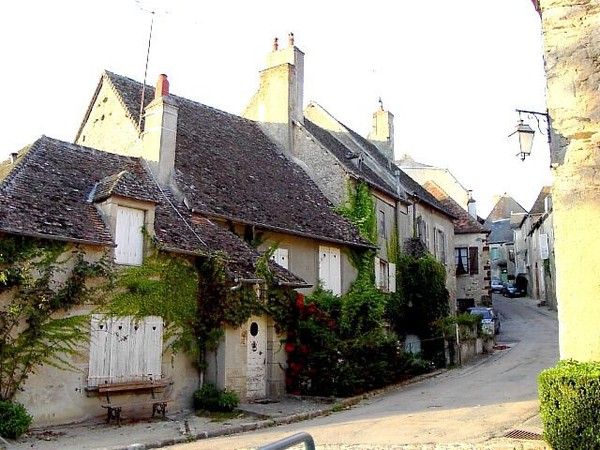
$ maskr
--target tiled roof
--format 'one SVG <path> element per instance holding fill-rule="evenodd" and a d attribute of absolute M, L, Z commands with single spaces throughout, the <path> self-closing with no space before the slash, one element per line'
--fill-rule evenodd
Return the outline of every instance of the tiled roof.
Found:
<path fill-rule="evenodd" d="M 544 186 L 541 190 L 531 209 L 529 213 L 532 214 L 544 214 L 546 211 L 545 201 L 547 197 L 551 195 L 551 186 Z"/>
<path fill-rule="evenodd" d="M 515 200 L 509 195 L 505 193 L 499 199 L 486 219 L 486 221 L 496 221 L 502 219 L 506 219 L 510 218 L 511 214 L 527 213 L 527 211 Z"/>
<path fill-rule="evenodd" d="M 145 171 L 141 168 L 139 161 L 114 155 L 49 138 L 44 136 L 22 151 L 19 158 L 11 169 L 6 162 L 3 170 L 10 170 L 0 186 L 0 230 L 7 232 L 110 245 L 114 243 L 109 230 L 95 206 L 87 200 L 96 183 L 109 175 L 126 171 L 133 173 L 123 188 L 130 192 L 130 196 L 143 200 L 148 200 L 148 194 L 143 186 L 147 183 Z"/>
<path fill-rule="evenodd" d="M 224 253 L 228 262 L 228 269 L 232 277 L 245 279 L 256 278 L 256 261 L 261 255 L 235 235 L 205 219 L 199 218 L 194 219 L 188 209 L 181 206 L 171 194 L 159 190 L 139 159 L 122 156 L 56 140 L 43 136 L 21 152 L 16 163 L 3 163 L 0 170 L 4 177 L 0 185 L 0 232 L 110 246 L 115 245 L 110 229 L 94 203 L 115 195 L 155 204 L 155 234 L 162 247 L 171 251 L 198 254 L 209 254 L 219 251 Z M 279 266 L 272 264 L 272 269 L 277 280 L 282 283 L 305 287 L 305 282 Z"/>
<path fill-rule="evenodd" d="M 206 216 L 214 216 L 264 228 L 326 241 L 358 246 L 370 246 L 349 221 L 333 211 L 333 206 L 304 171 L 280 152 L 276 145 L 266 136 L 257 123 L 172 94 L 179 107 L 175 167 L 175 178 L 179 189 L 188 200 L 193 211 Z M 105 76 L 116 90 L 133 120 L 137 123 L 141 98 L 141 84 L 133 80 L 105 71 Z M 146 102 L 153 98 L 154 88 L 147 86 L 146 91 Z"/>
<path fill-rule="evenodd" d="M 305 119 L 304 124 L 305 128 L 325 147 L 331 152 L 354 177 L 364 181 L 379 190 L 395 198 L 400 198 L 395 188 L 380 177 L 366 164 L 357 162 L 358 156 L 347 147 L 334 137 L 332 133 L 320 127 L 309 120 Z"/>
<path fill-rule="evenodd" d="M 486 233 L 490 233 L 490 230 L 482 225 L 475 219 L 442 189 L 435 183 L 429 180 L 423 187 L 441 202 L 448 211 L 452 212 L 455 217 L 453 220 L 455 234 Z"/>
<path fill-rule="evenodd" d="M 446 210 L 442 204 L 419 184 L 397 166 L 394 162 L 387 159 L 374 144 L 338 121 L 319 105 L 313 102 L 309 107 L 318 108 L 338 123 L 340 127 L 345 132 L 334 133 L 321 127 L 305 117 L 304 124 L 305 128 L 326 148 L 338 159 L 343 167 L 353 175 L 375 188 L 395 198 L 401 198 L 395 186 L 396 178 L 407 195 L 417 197 L 421 201 L 444 214 L 452 216 L 450 212 Z M 364 163 L 359 165 L 353 162 L 353 158 L 363 154 Z M 374 164 L 384 175 L 380 175 L 369 165 Z"/>
<path fill-rule="evenodd" d="M 514 237 L 512 227 L 511 229 L 510 219 L 501 219 L 499 220 L 490 222 L 486 222 L 486 225 L 490 227 L 491 232 L 488 238 L 488 244 L 501 244 L 506 243 L 510 244 L 514 243 Z"/>

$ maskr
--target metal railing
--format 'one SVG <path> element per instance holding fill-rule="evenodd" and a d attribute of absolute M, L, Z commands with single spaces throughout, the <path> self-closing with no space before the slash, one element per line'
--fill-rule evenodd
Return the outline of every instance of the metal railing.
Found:
<path fill-rule="evenodd" d="M 301 432 L 282 439 L 265 445 L 258 448 L 257 450 L 282 450 L 287 449 L 293 446 L 304 443 L 306 450 L 315 450 L 315 444 L 313 439 L 311 435 L 305 432 Z"/>

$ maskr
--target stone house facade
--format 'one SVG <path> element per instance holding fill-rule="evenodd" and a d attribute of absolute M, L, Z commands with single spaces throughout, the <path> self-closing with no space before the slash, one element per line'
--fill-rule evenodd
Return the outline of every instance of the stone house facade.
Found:
<path fill-rule="evenodd" d="M 529 296 L 552 309 L 556 309 L 555 281 L 554 250 L 554 243 L 552 219 L 552 200 L 550 186 L 545 186 L 540 192 L 529 213 L 523 216 L 518 227 L 514 230 L 515 240 L 516 276 L 526 277 Z"/>
<path fill-rule="evenodd" d="M 136 266 L 159 249 L 173 258 L 182 258 L 191 262 L 217 252 L 226 256 L 228 262 L 226 268 L 231 282 L 260 283 L 255 274 L 260 254 L 235 235 L 204 218 L 195 217 L 169 193 L 160 189 L 144 161 L 138 158 L 113 154 L 49 138 L 42 137 L 18 153 L 17 159 L 0 164 L 0 232 L 3 239 L 12 236 L 63 242 L 66 247 L 64 259 L 76 249 L 83 251 L 87 260 L 94 261 L 106 255 L 119 267 Z M 170 380 L 174 407 L 189 407 L 192 393 L 198 385 L 198 374 L 191 360 L 182 353 L 173 354 L 163 341 L 163 320 L 158 317 L 143 318 L 139 328 L 131 329 L 132 319 L 124 316 L 115 326 L 129 330 L 125 339 L 119 340 L 111 330 L 112 318 L 92 322 L 89 348 L 71 361 L 76 371 L 59 370 L 49 365 L 37 368 L 15 400 L 24 404 L 38 426 L 84 420 L 103 414 L 96 393 L 99 383 L 134 377 L 164 378 Z M 272 262 L 271 269 L 278 283 L 305 288 L 308 283 Z M 143 356 L 135 368 L 128 364 L 132 350 L 131 345 L 136 346 Z M 86 314 L 95 311 L 95 304 L 84 304 L 73 310 L 72 314 Z M 14 295 L 13 290 L 5 290 L 0 298 L 1 306 L 9 305 Z M 110 356 L 96 352 L 101 342 L 111 348 Z M 154 337 L 140 334 L 150 322 Z M 149 245 L 152 240 L 158 247 Z"/>
<path fill-rule="evenodd" d="M 484 223 L 485 226 L 490 229 L 490 234 L 488 240 L 489 244 L 491 277 L 500 279 L 502 282 L 514 281 L 517 275 L 516 272 L 514 238 L 515 240 L 514 231 L 527 211 L 509 195 L 506 193 L 499 197 Z"/>
<path fill-rule="evenodd" d="M 488 237 L 490 231 L 464 209 L 447 193 L 433 181 L 427 181 L 423 186 L 442 203 L 446 209 L 454 213 L 454 258 L 456 271 L 457 289 L 457 311 L 464 312 L 471 306 L 491 305 L 490 286 L 490 267 Z"/>
<path fill-rule="evenodd" d="M 243 116 L 257 122 L 291 159 L 297 162 L 309 175 L 333 204 L 340 205 L 346 203 L 349 185 L 362 182 L 370 188 L 378 220 L 378 245 L 376 267 L 380 287 L 385 290 L 390 289 L 394 264 L 390 260 L 387 249 L 392 239 L 397 239 L 401 243 L 407 238 L 420 237 L 429 250 L 444 264 L 447 270 L 447 285 L 451 299 L 451 310 L 455 311 L 456 281 L 454 265 L 450 255 L 453 248 L 453 217 L 436 199 L 394 164 L 393 133 L 393 115 L 381 106 L 373 115 L 373 128 L 367 139 L 347 127 L 319 104 L 312 100 L 303 111 L 304 53 L 295 46 L 294 37 L 290 34 L 287 48 L 280 48 L 277 40 L 266 58 L 265 67 L 260 73 L 260 84 L 258 90 L 246 107 Z"/>
<path fill-rule="evenodd" d="M 140 265 L 152 250 L 147 242 L 154 240 L 162 252 L 194 262 L 213 254 L 224 255 L 229 286 L 233 289 L 244 284 L 253 286 L 259 296 L 265 281 L 257 275 L 261 251 L 271 248 L 275 251 L 268 267 L 277 285 L 309 293 L 319 282 L 339 294 L 348 290 L 356 274 L 347 257 L 350 249 L 360 251 L 374 247 L 360 237 L 354 225 L 333 210 L 332 205 L 302 169 L 285 157 L 254 122 L 170 94 L 167 77 L 161 75 L 155 88 L 146 86 L 145 114 L 140 118 L 142 84 L 106 71 L 101 77 L 74 144 L 43 137 L 0 166 L 0 233 L 61 241 L 84 247 L 89 259 L 108 252 L 117 267 Z M 271 316 L 252 317 L 239 328 L 227 327 L 216 351 L 207 357 L 206 382 L 236 390 L 243 400 L 281 396 L 285 391 L 285 353 Z M 149 368 L 135 374 L 109 367 L 105 374 L 94 359 L 108 347 L 98 347 L 92 333 L 89 350 L 74 362 L 79 370 L 71 375 L 46 366 L 31 377 L 19 399 L 34 416 L 36 425 L 70 422 L 103 414 L 93 389 L 100 382 L 147 375 Z M 192 362 L 182 354 L 164 354 L 158 337 L 155 354 L 152 377 L 168 378 L 175 408 L 188 408 L 200 378 Z M 115 320 L 102 317 L 90 326 L 107 331 Z M 161 329 L 161 318 L 144 317 L 154 331 Z M 120 322 L 114 326 L 129 327 L 131 322 Z M 50 404 L 38 400 L 52 396 Z M 259 242 L 258 251 L 248 243 Z M 140 344 L 142 353 L 149 351 L 147 346 Z"/>

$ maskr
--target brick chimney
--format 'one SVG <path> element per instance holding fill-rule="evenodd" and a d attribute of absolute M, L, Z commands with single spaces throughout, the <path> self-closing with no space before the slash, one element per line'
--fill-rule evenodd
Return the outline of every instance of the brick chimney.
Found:
<path fill-rule="evenodd" d="M 372 129 L 368 136 L 368 138 L 380 151 L 389 161 L 394 161 L 394 126 L 393 122 L 394 118 L 393 114 L 385 110 L 381 98 L 379 98 L 379 107 L 373 115 Z"/>
<path fill-rule="evenodd" d="M 259 90 L 250 101 L 243 114 L 246 118 L 260 122 L 264 130 L 285 150 L 292 152 L 293 138 L 293 121 L 304 123 L 303 108 L 304 53 L 295 46 L 293 33 L 289 33 L 288 38 L 288 45 L 285 49 L 281 47 L 277 38 L 273 41 L 272 51 L 267 55 L 264 68 L 260 73 L 260 83 Z"/>
<path fill-rule="evenodd" d="M 169 95 L 169 82 L 166 74 L 161 74 L 158 78 L 155 90 L 155 96 L 152 102 L 146 107 L 144 116 L 145 120 L 143 134 L 142 132 L 143 152 L 142 157 L 147 160 L 154 175 L 162 186 L 170 183 L 174 167 L 176 142 L 178 111 L 177 101 Z"/>

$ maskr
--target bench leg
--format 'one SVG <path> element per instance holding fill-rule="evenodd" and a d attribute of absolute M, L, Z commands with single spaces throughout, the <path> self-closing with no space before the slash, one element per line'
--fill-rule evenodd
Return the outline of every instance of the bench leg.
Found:
<path fill-rule="evenodd" d="M 108 407 L 107 410 L 107 422 L 109 425 L 112 419 L 116 420 L 117 423 L 120 428 L 121 424 L 121 412 L 122 408 L 120 407 Z"/>
<path fill-rule="evenodd" d="M 167 403 L 165 402 L 159 402 L 153 404 L 153 410 L 152 417 L 154 417 L 156 413 L 161 413 L 163 417 L 164 418 L 165 418 L 166 412 Z"/>

